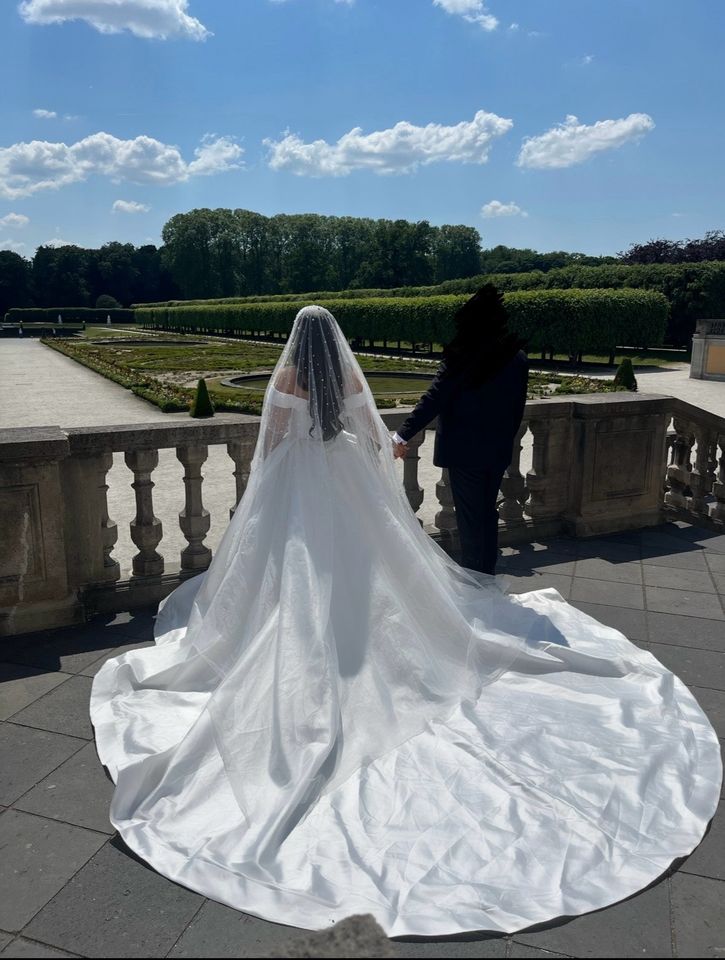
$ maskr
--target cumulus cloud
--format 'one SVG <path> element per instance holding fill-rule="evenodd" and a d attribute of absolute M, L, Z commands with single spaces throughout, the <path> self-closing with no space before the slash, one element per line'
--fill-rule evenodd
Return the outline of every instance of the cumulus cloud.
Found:
<path fill-rule="evenodd" d="M 91 175 L 107 176 L 115 183 L 125 182 L 164 185 L 186 181 L 192 176 L 209 175 L 240 167 L 243 149 L 228 137 L 204 138 L 201 146 L 195 150 L 195 160 L 187 163 L 176 146 L 167 145 L 147 135 L 124 141 L 104 132 L 98 132 L 70 145 L 60 142 L 35 141 L 19 143 L 0 149 L 0 197 L 11 199 L 28 196 L 45 189 L 55 189 L 87 179 Z"/>
<path fill-rule="evenodd" d="M 513 201 L 505 204 L 497 200 L 493 200 L 481 207 L 481 213 L 484 218 L 488 218 L 508 216 L 517 216 L 528 217 L 528 213 L 521 208 Z"/>
<path fill-rule="evenodd" d="M 57 237 L 47 241 L 41 245 L 48 247 L 52 247 L 56 248 L 58 247 L 74 245 L 72 242 L 67 240 Z"/>
<path fill-rule="evenodd" d="M 486 163 L 493 140 L 507 132 L 513 125 L 512 120 L 479 110 L 472 120 L 448 126 L 435 123 L 418 126 L 402 120 L 389 129 L 363 134 L 361 127 L 355 127 L 333 144 L 320 139 L 307 144 L 297 135 L 288 133 L 279 141 L 265 139 L 264 143 L 269 149 L 269 166 L 276 170 L 286 170 L 301 176 L 345 176 L 356 170 L 370 170 L 378 174 L 401 174 L 415 170 L 418 166 L 443 161 L 454 161 L 466 163 Z"/>
<path fill-rule="evenodd" d="M 57 113 L 55 111 L 51 111 L 43 109 L 34 109 L 33 114 L 36 118 L 45 119 L 52 119 L 57 117 Z"/>
<path fill-rule="evenodd" d="M 0 218 L 0 227 L 7 227 L 18 228 L 25 227 L 30 222 L 29 218 L 25 215 L 12 212 Z"/>
<path fill-rule="evenodd" d="M 9 238 L 0 240 L 0 250 L 10 251 L 18 253 L 25 249 L 26 245 L 24 242 L 18 241 Z"/>
<path fill-rule="evenodd" d="M 579 124 L 577 116 L 567 115 L 565 122 L 538 136 L 525 139 L 516 162 L 518 166 L 534 168 L 559 168 L 572 166 L 584 162 L 596 153 L 619 147 L 632 140 L 636 140 L 654 128 L 655 124 L 649 115 L 642 113 L 633 113 L 623 119 L 598 121 L 591 125 Z"/>
<path fill-rule="evenodd" d="M 150 208 L 149 206 L 135 201 L 127 201 L 118 199 L 112 204 L 112 212 L 132 213 L 142 213 L 149 212 Z"/>
<path fill-rule="evenodd" d="M 494 31 L 500 22 L 496 17 L 487 12 L 483 0 L 433 0 L 434 5 L 440 7 L 449 14 L 463 17 L 466 21 L 479 24 L 484 29 L 488 31 Z"/>
<path fill-rule="evenodd" d="M 163 39 L 178 38 L 190 39 L 198 41 L 206 39 L 211 34 L 198 19 L 188 14 L 188 0 L 36 0 L 22 0 L 19 7 L 20 15 L 29 23 L 39 25 L 56 24 L 71 20 L 83 20 L 103 34 L 122 33 L 125 29 L 138 37 Z"/>

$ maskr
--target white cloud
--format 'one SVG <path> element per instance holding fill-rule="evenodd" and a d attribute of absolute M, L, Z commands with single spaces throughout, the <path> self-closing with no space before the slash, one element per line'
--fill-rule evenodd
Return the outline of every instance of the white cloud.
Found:
<path fill-rule="evenodd" d="M 9 239 L 0 240 L 0 250 L 4 250 L 19 253 L 26 248 L 26 243 L 7 238 Z"/>
<path fill-rule="evenodd" d="M 127 30 L 138 37 L 163 39 L 178 38 L 204 40 L 211 34 L 200 21 L 187 13 L 188 0 L 22 0 L 19 7 L 20 15 L 29 23 L 39 25 L 55 24 L 70 20 L 83 20 L 104 34 L 114 34 Z"/>
<path fill-rule="evenodd" d="M 36 118 L 45 119 L 52 119 L 57 117 L 57 113 L 55 111 L 51 111 L 43 109 L 34 109 L 33 114 Z"/>
<path fill-rule="evenodd" d="M 112 204 L 112 212 L 133 213 L 142 213 L 149 212 L 150 208 L 149 206 L 135 201 L 127 201 L 118 199 Z"/>
<path fill-rule="evenodd" d="M 516 162 L 518 166 L 534 168 L 560 168 L 582 163 L 596 153 L 622 146 L 626 142 L 637 139 L 654 128 L 655 124 L 649 114 L 633 113 L 622 119 L 598 121 L 592 125 L 580 124 L 576 116 L 567 114 L 565 122 L 541 135 L 525 139 Z"/>
<path fill-rule="evenodd" d="M 30 222 L 28 217 L 25 215 L 12 212 L 0 218 L 0 227 L 9 227 L 18 228 L 25 227 Z"/>
<path fill-rule="evenodd" d="M 498 27 L 499 21 L 495 16 L 487 12 L 483 0 L 433 0 L 434 5 L 440 7 L 448 13 L 452 15 L 462 16 L 466 21 L 479 24 L 484 30 L 491 31 Z"/>
<path fill-rule="evenodd" d="M 513 201 L 505 204 L 497 200 L 493 200 L 486 204 L 481 209 L 481 214 L 484 218 L 488 218 L 519 215 L 523 217 L 528 217 L 528 213 L 521 208 Z"/>
<path fill-rule="evenodd" d="M 148 136 L 140 136 L 130 140 L 122 140 L 104 132 L 98 132 L 70 145 L 60 142 L 35 141 L 19 143 L 0 149 L 0 197 L 11 199 L 28 196 L 45 189 L 53 189 L 84 180 L 93 174 L 109 177 L 113 183 L 127 182 L 162 185 L 186 181 L 192 176 L 216 174 L 241 166 L 242 148 L 227 137 L 204 138 L 201 147 L 195 150 L 196 159 L 187 164 L 176 146 L 168 145 Z"/>
<path fill-rule="evenodd" d="M 587 65 L 591 63 L 594 59 L 594 55 L 586 55 L 581 58 L 581 61 L 580 61 L 582 65 Z"/>
<path fill-rule="evenodd" d="M 47 241 L 41 245 L 48 247 L 57 247 L 75 245 L 70 241 L 56 237 Z"/>
<path fill-rule="evenodd" d="M 466 163 L 486 163 L 493 139 L 507 133 L 514 124 L 511 120 L 480 110 L 472 120 L 449 126 L 433 123 L 421 127 L 402 120 L 390 128 L 365 135 L 359 126 L 344 134 L 334 145 L 320 139 L 306 144 L 299 136 L 287 133 L 280 141 L 265 139 L 264 143 L 269 149 L 269 166 L 276 170 L 286 170 L 299 175 L 316 176 L 345 176 L 355 170 L 365 169 L 380 174 L 406 173 L 415 170 L 418 166 L 443 161 L 454 161 Z"/>

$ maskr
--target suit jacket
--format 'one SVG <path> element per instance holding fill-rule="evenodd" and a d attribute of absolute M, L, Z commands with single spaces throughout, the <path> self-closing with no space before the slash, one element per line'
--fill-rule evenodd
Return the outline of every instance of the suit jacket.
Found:
<path fill-rule="evenodd" d="M 450 374 L 443 360 L 431 385 L 397 432 L 407 442 L 436 417 L 438 421 L 435 437 L 433 464 L 442 467 L 458 466 L 479 469 L 490 467 L 506 468 L 512 462 L 513 442 L 522 421 L 527 392 L 528 374 L 528 357 L 520 350 L 497 375 L 476 387 L 463 384 L 463 376 Z"/>

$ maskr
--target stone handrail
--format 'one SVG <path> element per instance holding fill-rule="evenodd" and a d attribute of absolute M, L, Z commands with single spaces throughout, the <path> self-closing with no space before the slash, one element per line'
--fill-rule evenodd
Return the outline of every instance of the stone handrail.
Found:
<path fill-rule="evenodd" d="M 4 546 L 0 563 L 0 636 L 82 621 L 93 612 L 113 612 L 156 603 L 185 578 L 207 568 L 213 554 L 205 542 L 211 519 L 203 501 L 204 466 L 211 445 L 226 447 L 238 504 L 246 486 L 259 423 L 225 413 L 212 419 L 68 429 L 46 427 L 0 430 L 0 537 Z M 616 393 L 528 401 L 510 465 L 502 479 L 499 504 L 500 543 L 513 544 L 559 534 L 587 536 L 658 524 L 668 513 L 725 530 L 725 420 L 682 401 L 663 396 Z M 185 503 L 178 520 L 186 542 L 178 563 L 169 564 L 163 554 L 163 526 L 154 513 L 154 472 L 163 449 L 173 449 L 184 468 Z M 403 466 L 403 484 L 412 509 L 418 512 L 426 496 L 436 496 L 439 509 L 427 531 L 455 556 L 459 544 L 447 469 L 442 469 L 433 491 L 420 486 L 419 465 L 424 431 L 412 439 Z M 135 516 L 109 517 L 108 476 L 115 454 L 122 454 L 130 472 L 135 501 Z M 113 552 L 120 522 L 127 522 L 136 552 L 130 577 L 123 579 Z M 402 425 L 406 412 L 380 412 L 390 431 Z M 522 472 L 521 452 L 530 443 L 530 467 Z M 487 442 L 484 423 L 481 443 Z"/>

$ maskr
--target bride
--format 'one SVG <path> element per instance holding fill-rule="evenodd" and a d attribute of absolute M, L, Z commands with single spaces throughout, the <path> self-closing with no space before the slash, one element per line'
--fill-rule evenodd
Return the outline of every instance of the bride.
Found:
<path fill-rule="evenodd" d="M 355 913 L 372 913 L 388 935 L 442 935 L 478 930 L 511 932 L 558 917 L 581 914 L 621 900 L 646 886 L 699 843 L 717 805 L 723 772 L 718 740 L 702 709 L 683 683 L 648 652 L 564 601 L 554 588 L 509 596 L 497 578 L 460 567 L 422 530 L 397 477 L 390 437 L 357 361 L 332 314 L 319 306 L 302 308 L 267 388 L 249 482 L 208 571 L 183 582 L 159 604 L 154 646 L 130 651 L 107 661 L 94 679 L 90 707 L 99 755 L 116 784 L 109 817 L 129 847 L 163 875 L 217 901 L 275 922 L 316 930 Z"/>

